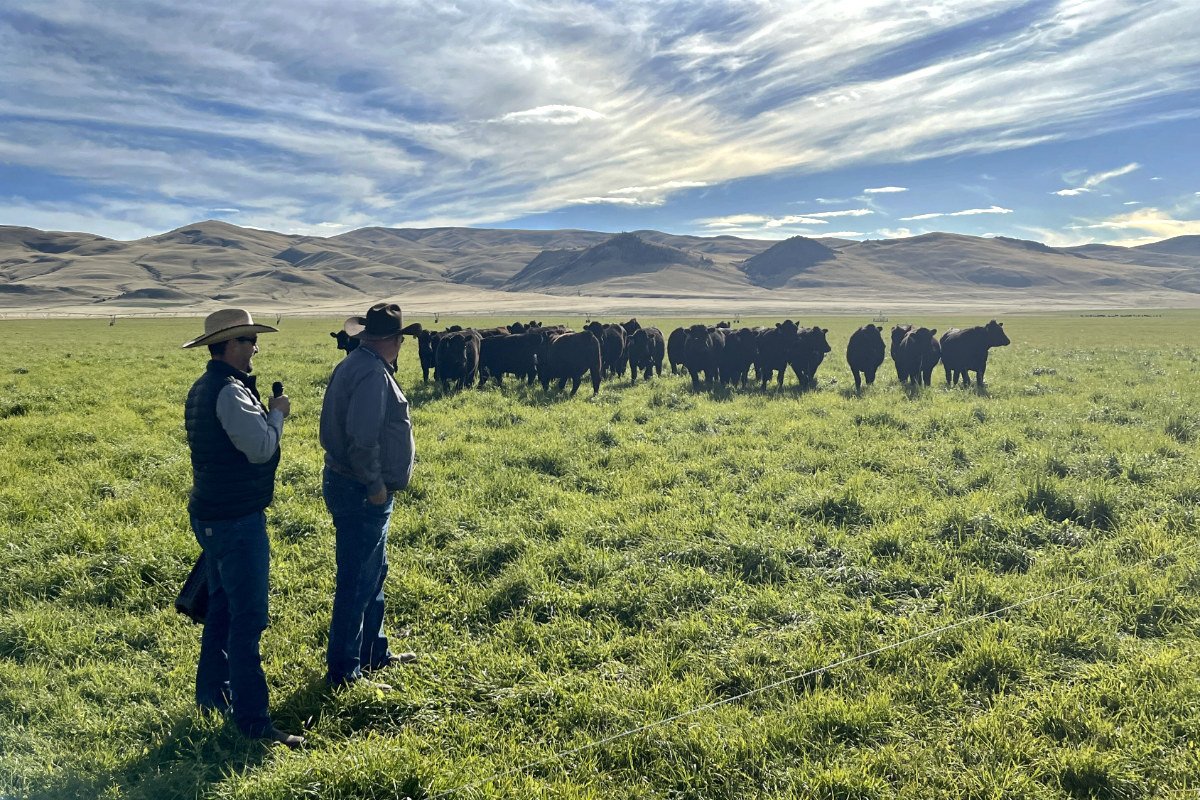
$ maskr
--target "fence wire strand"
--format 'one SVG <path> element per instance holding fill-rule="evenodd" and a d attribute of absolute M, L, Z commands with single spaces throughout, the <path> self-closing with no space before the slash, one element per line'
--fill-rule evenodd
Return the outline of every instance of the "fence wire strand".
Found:
<path fill-rule="evenodd" d="M 1116 568 L 1100 575 L 988 612 L 969 617 L 875 649 L 844 658 L 799 674 L 793 675 L 737 695 L 695 707 L 671 716 L 613 734 L 572 748 L 568 748 L 472 782 L 429 795 L 431 800 L 467 792 L 508 777 L 524 773 L 531 769 L 581 753 L 723 706 L 811 677 L 966 626 L 1011 612 L 1024 607 L 1107 579 L 1136 567 L 1150 565 L 1163 556 L 1155 556 Z M 1174 553 L 1179 557 L 1200 546 L 1198 542 Z"/>

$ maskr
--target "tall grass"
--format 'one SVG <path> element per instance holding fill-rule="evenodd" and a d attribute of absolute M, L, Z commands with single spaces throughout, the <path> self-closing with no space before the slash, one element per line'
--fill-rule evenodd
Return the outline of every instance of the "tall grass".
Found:
<path fill-rule="evenodd" d="M 904 392 L 886 372 L 858 397 L 840 354 L 860 319 L 824 318 L 833 347 L 813 389 L 692 392 L 686 377 L 606 382 L 594 400 L 512 385 L 446 396 L 421 382 L 412 342 L 401 355 L 400 379 L 412 401 L 419 457 L 412 490 L 398 500 L 390 534 L 389 620 L 403 647 L 422 653 L 418 665 L 386 673 L 396 692 L 327 694 L 320 679 L 333 584 L 332 528 L 319 495 L 321 452 L 315 436 L 322 390 L 337 357 L 323 321 L 285 320 L 255 360 L 262 381 L 284 379 L 293 402 L 269 525 L 273 546 L 271 619 L 263 646 L 274 714 L 284 728 L 306 729 L 311 745 L 301 752 L 266 749 L 193 712 L 190 696 L 199 635 L 170 605 L 197 551 L 184 511 L 190 476 L 181 404 L 205 357 L 179 349 L 198 321 L 0 322 L 10 346 L 0 357 L 0 789 L 3 797 L 429 797 L 467 785 L 462 797 L 1156 797 L 1198 787 L 1200 565 L 1196 508 L 1200 495 L 1200 354 L 1192 344 L 1195 313 L 1149 318 L 1018 317 L 1004 320 L 1014 345 L 992 353 L 986 392 L 941 387 Z M 994 615 L 828 671 L 819 668 L 986 613 Z M 1007 612 L 1005 608 L 1077 583 L 1077 588 Z M 731 698 L 741 698 L 660 726 L 666 718 Z M 921 317 L 940 329 L 978 319 Z"/>

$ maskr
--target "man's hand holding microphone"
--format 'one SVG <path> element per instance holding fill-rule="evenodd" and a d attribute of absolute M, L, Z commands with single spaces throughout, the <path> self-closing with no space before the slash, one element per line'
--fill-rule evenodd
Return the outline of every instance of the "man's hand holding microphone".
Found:
<path fill-rule="evenodd" d="M 280 410 L 285 418 L 290 415 L 290 400 L 283 392 L 283 383 L 280 381 L 275 381 L 272 386 L 272 396 L 268 403 L 269 411 Z"/>

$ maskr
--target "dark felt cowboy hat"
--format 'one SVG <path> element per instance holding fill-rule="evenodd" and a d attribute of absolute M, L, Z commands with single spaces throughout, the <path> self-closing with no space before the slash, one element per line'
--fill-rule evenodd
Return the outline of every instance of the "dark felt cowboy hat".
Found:
<path fill-rule="evenodd" d="M 254 323 L 249 312 L 242 309 L 221 309 L 207 316 L 205 320 L 204 334 L 182 345 L 184 349 L 220 343 L 240 336 L 277 331 L 274 327 Z"/>
<path fill-rule="evenodd" d="M 403 327 L 401 307 L 394 303 L 379 303 L 372 306 L 364 316 L 352 316 L 345 321 L 343 329 L 347 335 L 360 340 L 378 340 L 390 338 L 399 335 L 413 335 L 421 332 L 422 326 L 418 323 Z"/>

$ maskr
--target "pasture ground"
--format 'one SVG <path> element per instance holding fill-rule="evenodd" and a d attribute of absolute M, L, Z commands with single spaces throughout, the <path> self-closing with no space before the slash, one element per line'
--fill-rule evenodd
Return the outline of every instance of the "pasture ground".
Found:
<path fill-rule="evenodd" d="M 412 402 L 419 457 L 411 491 L 398 500 L 390 534 L 389 622 L 421 662 L 385 673 L 395 693 L 325 692 L 321 676 L 333 581 L 332 527 L 320 498 L 317 423 L 322 390 L 338 355 L 328 334 L 338 322 L 284 319 L 254 362 L 262 383 L 283 378 L 293 402 L 269 525 L 273 544 L 272 623 L 263 640 L 274 715 L 286 730 L 306 729 L 310 746 L 296 753 L 252 743 L 192 711 L 192 683 L 199 633 L 170 604 L 198 551 L 184 513 L 190 475 L 181 404 L 206 355 L 178 348 L 202 327 L 198 320 L 0 322 L 7 346 L 0 355 L 0 796 L 117 798 L 472 797 L 619 798 L 1150 798 L 1200 792 L 1200 352 L 1195 311 L 1147 316 L 1024 315 L 1004 318 L 1013 346 L 992 352 L 987 393 L 942 387 L 902 391 L 887 361 L 876 384 L 857 397 L 843 357 L 846 339 L 864 318 L 824 318 L 833 347 L 813 391 L 727 391 L 693 393 L 685 377 L 605 383 L 598 398 L 554 396 L 512 385 L 444 397 L 421 381 L 412 340 L 402 352 L 400 379 Z M 987 613 L 992 615 L 824 672 L 815 669 Z M 987 319 L 928 315 L 910 320 L 942 329 Z M 754 694 L 659 726 L 655 722 L 750 692 Z M 683 320 L 655 320 L 666 333 Z"/>

